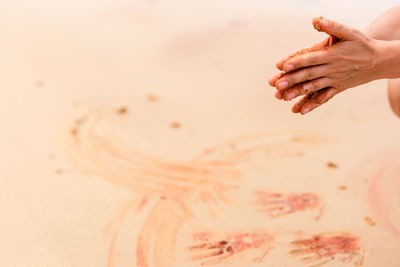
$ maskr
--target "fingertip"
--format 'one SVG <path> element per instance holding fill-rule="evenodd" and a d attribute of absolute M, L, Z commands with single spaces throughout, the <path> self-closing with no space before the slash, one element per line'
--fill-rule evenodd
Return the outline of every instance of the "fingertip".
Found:
<path fill-rule="evenodd" d="M 277 98 L 279 100 L 283 99 L 282 98 L 282 93 L 278 90 L 275 94 L 275 98 Z"/>
<path fill-rule="evenodd" d="M 276 82 L 278 81 L 281 76 L 281 74 L 280 74 L 273 76 L 268 82 L 272 87 L 276 87 Z"/>
<path fill-rule="evenodd" d="M 294 105 L 293 104 L 292 111 L 294 113 L 299 113 L 300 111 L 300 106 L 301 108 L 300 102 L 302 101 L 299 101 L 299 102 Z"/>
<path fill-rule="evenodd" d="M 295 66 L 292 62 L 286 62 L 282 67 L 285 72 L 289 72 L 294 70 Z"/>
<path fill-rule="evenodd" d="M 268 84 L 273 87 L 274 87 L 275 83 L 274 81 L 275 79 L 274 78 L 270 78 L 268 81 Z"/>
<path fill-rule="evenodd" d="M 300 111 L 301 114 L 304 115 L 308 113 L 312 110 L 312 108 L 310 104 L 306 104 L 304 105 L 303 105 Z"/>
<path fill-rule="evenodd" d="M 318 23 L 323 17 L 319 16 L 320 17 L 314 17 L 312 20 L 312 24 L 314 25 Z"/>
<path fill-rule="evenodd" d="M 276 68 L 280 70 L 283 70 L 283 61 L 281 60 L 277 63 L 276 64 Z"/>
<path fill-rule="evenodd" d="M 323 17 L 314 17 L 312 20 L 313 27 L 318 31 L 321 31 L 322 30 L 321 23 L 322 19 L 323 21 Z"/>
<path fill-rule="evenodd" d="M 329 34 L 332 22 L 330 20 L 323 17 L 314 17 L 312 23 L 313 25 L 316 30 L 320 32 L 325 32 Z"/>

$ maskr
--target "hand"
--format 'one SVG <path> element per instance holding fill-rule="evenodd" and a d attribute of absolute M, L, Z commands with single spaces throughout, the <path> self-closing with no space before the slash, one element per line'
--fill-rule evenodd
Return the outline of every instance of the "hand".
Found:
<path fill-rule="evenodd" d="M 293 58 L 304 54 L 312 52 L 317 51 L 330 46 L 334 43 L 338 41 L 337 37 L 331 36 L 322 41 L 310 47 L 301 49 L 297 51 L 282 59 L 276 63 L 276 67 L 280 70 L 282 70 L 279 74 L 274 75 L 269 81 L 270 86 L 275 86 L 276 82 L 284 75 L 287 73 L 283 70 L 283 66 L 287 61 L 288 61 Z M 275 96 L 279 99 L 282 99 L 282 96 L 278 90 Z"/>
<path fill-rule="evenodd" d="M 302 50 L 278 62 L 277 67 L 284 71 L 270 79 L 270 83 L 278 89 L 276 96 L 278 99 L 291 100 L 299 96 L 304 95 L 302 99 L 294 105 L 292 111 L 296 113 L 306 114 L 329 100 L 335 95 L 349 88 L 357 86 L 382 77 L 381 55 L 378 52 L 376 40 L 370 38 L 357 30 L 330 20 L 323 18 L 313 18 L 313 24 L 316 29 L 327 33 L 335 38 L 331 46 L 326 40 L 312 47 L 315 49 Z"/>

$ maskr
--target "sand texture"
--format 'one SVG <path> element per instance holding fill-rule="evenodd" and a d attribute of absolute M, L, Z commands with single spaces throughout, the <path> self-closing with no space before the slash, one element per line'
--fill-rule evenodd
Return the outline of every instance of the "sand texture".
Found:
<path fill-rule="evenodd" d="M 275 90 L 267 85 L 268 78 L 275 73 L 275 62 L 290 52 L 326 38 L 311 27 L 311 14 L 289 6 L 280 7 L 260 3 L 192 1 L 174 1 L 105 2 L 83 1 L 79 4 L 62 1 L 58 4 L 44 1 L 24 6 L 9 3 L 0 20 L 0 120 L 3 126 L 0 132 L 0 230 L 0 266 L 36 267 L 128 267 L 251 266 L 398 267 L 400 260 L 400 121 L 392 113 L 387 101 L 385 81 L 377 81 L 345 92 L 306 116 L 290 113 L 293 102 L 287 103 L 274 99 Z"/>

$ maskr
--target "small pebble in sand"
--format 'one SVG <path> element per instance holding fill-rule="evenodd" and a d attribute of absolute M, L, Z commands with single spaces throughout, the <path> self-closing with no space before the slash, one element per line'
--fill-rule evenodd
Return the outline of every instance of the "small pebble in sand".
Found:
<path fill-rule="evenodd" d="M 374 226 L 377 224 L 371 219 L 373 218 L 371 218 L 367 216 L 367 217 L 364 218 L 365 222 L 370 226 Z"/>
<path fill-rule="evenodd" d="M 72 134 L 70 135 L 77 136 L 78 132 L 77 128 L 75 127 L 73 127 L 70 132 Z"/>
<path fill-rule="evenodd" d="M 147 101 L 152 102 L 158 102 L 159 98 L 158 96 L 150 94 L 146 95 L 146 97 Z"/>
<path fill-rule="evenodd" d="M 336 164 L 332 162 L 328 162 L 326 165 L 328 166 L 326 167 L 337 169 L 339 166 Z"/>
<path fill-rule="evenodd" d="M 82 125 L 86 120 L 86 117 L 80 117 L 76 119 L 75 118 L 74 124 L 78 127 Z"/>
<path fill-rule="evenodd" d="M 35 80 L 34 86 L 37 88 L 43 88 L 44 86 L 44 85 L 43 81 L 37 80 L 36 82 Z"/>
<path fill-rule="evenodd" d="M 340 190 L 347 190 L 348 188 L 349 187 L 342 185 L 344 186 L 340 186 L 339 189 Z"/>
<path fill-rule="evenodd" d="M 181 127 L 181 124 L 178 122 L 172 122 L 170 125 L 172 128 L 177 129 Z"/>
<path fill-rule="evenodd" d="M 121 107 L 118 109 L 116 111 L 117 114 L 122 115 L 126 114 L 128 112 L 128 108 L 124 106 L 122 107 Z"/>

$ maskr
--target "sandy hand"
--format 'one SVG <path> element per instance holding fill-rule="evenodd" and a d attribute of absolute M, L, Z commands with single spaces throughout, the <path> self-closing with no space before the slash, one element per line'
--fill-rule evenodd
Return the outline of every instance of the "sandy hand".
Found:
<path fill-rule="evenodd" d="M 323 18 L 313 18 L 313 24 L 316 29 L 335 37 L 330 46 L 326 41 L 324 46 L 321 44 L 316 46 L 318 49 L 310 51 L 302 51 L 298 55 L 281 60 L 277 65 L 278 68 L 284 71 L 271 79 L 270 83 L 278 89 L 276 95 L 278 99 L 291 100 L 301 95 L 305 96 L 299 102 L 294 105 L 292 111 L 298 113 L 305 114 L 325 103 L 337 94 L 349 88 L 357 86 L 382 77 L 382 69 L 384 69 L 384 58 L 380 52 L 381 43 L 364 35 L 360 31 L 330 20 Z"/>
<path fill-rule="evenodd" d="M 284 69 L 285 63 L 292 59 L 302 55 L 323 49 L 328 47 L 335 43 L 338 39 L 334 36 L 330 36 L 321 42 L 315 44 L 310 47 L 301 49 L 292 53 L 289 55 L 283 58 L 276 63 L 276 66 L 281 72 L 275 75 L 271 78 L 269 79 L 268 83 L 272 86 L 276 87 L 276 82 L 287 73 L 291 71 L 289 70 L 285 71 L 287 70 Z M 282 92 L 278 90 L 275 95 L 276 98 L 281 99 L 283 98 L 282 93 L 281 95 Z"/>

